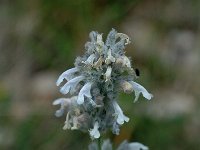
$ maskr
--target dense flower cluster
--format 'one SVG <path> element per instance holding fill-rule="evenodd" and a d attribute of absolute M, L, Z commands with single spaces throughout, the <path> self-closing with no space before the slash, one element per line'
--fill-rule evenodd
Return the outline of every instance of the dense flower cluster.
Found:
<path fill-rule="evenodd" d="M 55 115 L 59 117 L 66 113 L 66 120 L 63 129 L 69 129 L 73 130 L 77 129 L 83 131 L 88 131 L 92 139 L 99 138 L 101 133 L 107 131 L 105 130 L 111 129 L 114 134 L 119 134 L 120 129 L 119 128 L 124 122 L 128 122 L 129 118 L 125 116 L 117 101 L 119 91 L 124 91 L 122 92 L 128 93 L 135 92 L 135 101 L 137 101 L 140 94 L 141 93 L 145 98 L 149 100 L 152 98 L 152 94 L 148 93 L 146 89 L 142 86 L 134 81 L 137 77 L 135 72 L 131 65 L 131 61 L 125 54 L 124 50 L 126 45 L 130 43 L 129 37 L 125 34 L 121 33 L 117 33 L 113 28 L 108 35 L 105 43 L 102 38 L 102 34 L 93 31 L 89 35 L 91 41 L 87 42 L 85 46 L 86 53 L 82 57 L 78 57 L 75 62 L 75 67 L 66 71 L 62 73 L 58 79 L 56 84 L 61 87 L 60 92 L 65 95 L 71 95 L 71 98 L 61 98 L 54 101 L 52 105 L 61 105 L 60 109 L 56 111 Z"/>

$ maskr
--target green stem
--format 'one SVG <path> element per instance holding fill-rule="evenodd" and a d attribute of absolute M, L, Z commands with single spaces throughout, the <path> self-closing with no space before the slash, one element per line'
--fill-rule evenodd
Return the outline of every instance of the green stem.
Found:
<path fill-rule="evenodd" d="M 101 137 L 99 137 L 98 140 L 98 150 L 101 150 Z"/>

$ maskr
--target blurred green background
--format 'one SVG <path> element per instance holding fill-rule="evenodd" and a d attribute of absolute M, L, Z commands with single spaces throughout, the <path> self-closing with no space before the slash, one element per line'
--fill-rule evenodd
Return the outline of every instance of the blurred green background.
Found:
<path fill-rule="evenodd" d="M 1 0 L 0 3 L 0 150 L 75 150 L 86 149 L 90 141 L 89 135 L 78 131 L 62 130 L 65 117 L 59 118 L 54 117 L 54 113 L 57 108 L 52 105 L 53 100 L 62 96 L 55 84 L 57 77 L 65 70 L 73 66 L 74 59 L 79 55 L 84 54 L 84 45 L 88 38 L 89 31 L 95 30 L 104 33 L 104 38 L 112 27 L 120 32 L 128 34 L 131 38 L 133 42 L 126 48 L 126 54 L 132 57 L 132 65 L 136 68 L 140 68 L 141 75 L 137 82 L 141 83 L 145 87 L 154 95 L 153 101 L 145 101 L 141 96 L 139 102 L 133 104 L 133 95 L 121 95 L 119 102 L 125 114 L 131 118 L 130 122 L 123 125 L 119 136 L 115 136 L 109 133 L 103 137 L 110 138 L 116 146 L 125 139 L 132 141 L 137 141 L 149 146 L 150 150 L 200 150 L 200 106 L 200 91 L 199 93 L 200 83 L 200 1 L 196 0 L 171 0 L 167 1 L 157 0 L 71 0 Z"/>

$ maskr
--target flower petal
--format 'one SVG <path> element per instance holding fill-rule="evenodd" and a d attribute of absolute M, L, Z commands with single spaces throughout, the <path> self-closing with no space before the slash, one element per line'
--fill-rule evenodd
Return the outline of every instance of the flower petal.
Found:
<path fill-rule="evenodd" d="M 66 118 L 65 124 L 63 128 L 63 130 L 70 129 L 71 127 L 70 120 L 69 116 L 70 118 L 69 114 L 70 116 L 70 112 L 68 112 Z"/>
<path fill-rule="evenodd" d="M 57 117 L 61 117 L 63 115 L 64 111 L 65 107 L 66 109 L 67 103 L 70 103 L 70 100 L 66 98 L 58 98 L 60 99 L 56 99 L 53 103 L 53 105 L 59 105 L 60 104 L 61 105 L 60 109 L 55 112 L 55 116 Z"/>
<path fill-rule="evenodd" d="M 91 42 L 94 42 L 92 43 L 96 42 L 97 34 L 97 32 L 93 31 L 89 33 L 89 36 L 91 40 Z"/>
<path fill-rule="evenodd" d="M 92 98 L 90 91 L 91 89 L 92 83 L 88 82 L 90 83 L 85 84 L 80 91 L 78 97 L 77 102 L 79 105 L 84 103 L 84 96 L 89 97 L 87 98 Z"/>
<path fill-rule="evenodd" d="M 101 147 L 101 150 L 112 150 L 112 145 L 109 139 L 106 140 L 105 139 Z"/>
<path fill-rule="evenodd" d="M 135 98 L 134 102 L 136 102 L 138 99 L 141 92 L 143 96 L 144 97 L 149 100 L 154 96 L 148 92 L 144 87 L 137 83 L 133 81 L 130 81 L 130 82 L 132 85 L 135 92 Z"/>
<path fill-rule="evenodd" d="M 97 42 L 96 40 L 97 44 L 102 45 L 103 44 L 102 35 L 103 34 L 97 34 Z"/>
<path fill-rule="evenodd" d="M 95 138 L 96 139 L 100 137 L 100 133 L 98 129 L 99 128 L 99 124 L 100 123 L 96 122 L 95 121 L 94 128 L 89 130 L 91 138 Z"/>
<path fill-rule="evenodd" d="M 129 146 L 128 146 L 130 150 L 149 150 L 147 149 L 149 148 L 144 145 L 140 143 L 136 142 L 129 143 Z"/>
<path fill-rule="evenodd" d="M 109 63 L 115 62 L 116 58 L 115 60 L 115 56 L 114 58 L 111 53 L 111 49 L 109 49 L 107 53 L 108 56 L 107 57 L 105 61 L 106 64 L 111 64 Z"/>
<path fill-rule="evenodd" d="M 131 64 L 130 59 L 126 56 L 124 56 L 122 57 L 124 66 L 129 67 L 127 68 L 131 68 Z"/>
<path fill-rule="evenodd" d="M 72 106 L 73 105 L 76 103 L 77 96 L 74 96 L 70 98 L 62 98 L 56 99 L 53 103 L 53 105 L 61 105 L 59 110 L 56 111 L 55 114 L 56 117 L 59 117 L 63 115 L 64 111 L 70 109 Z"/>
<path fill-rule="evenodd" d="M 97 143 L 95 142 L 94 142 L 90 143 L 90 145 L 88 146 L 88 150 L 99 150 L 98 147 Z"/>
<path fill-rule="evenodd" d="M 61 98 L 54 100 L 53 105 L 58 105 L 62 103 L 65 98 Z"/>
<path fill-rule="evenodd" d="M 102 39 L 102 34 L 97 34 L 96 48 L 97 52 L 101 54 L 102 52 L 102 48 L 104 45 L 104 43 Z"/>
<path fill-rule="evenodd" d="M 72 68 L 68 70 L 67 70 L 60 75 L 56 83 L 57 87 L 58 86 L 63 82 L 63 79 L 70 80 L 71 73 L 72 74 L 76 72 L 80 70 L 79 69 L 75 67 L 76 68 Z"/>
<path fill-rule="evenodd" d="M 129 120 L 129 118 L 123 114 L 123 112 L 120 107 L 115 100 L 114 102 L 113 100 L 113 104 L 115 112 L 117 115 L 117 123 L 121 125 L 125 122 L 123 121 L 128 122 Z"/>
<path fill-rule="evenodd" d="M 106 45 L 111 47 L 112 46 L 115 44 L 116 40 L 116 35 L 117 33 L 115 29 L 112 29 L 109 33 L 107 37 L 106 44 Z"/>
<path fill-rule="evenodd" d="M 87 65 L 93 65 L 94 61 L 95 57 L 96 58 L 95 54 L 91 54 L 87 59 L 88 60 L 81 62 Z"/>
<path fill-rule="evenodd" d="M 84 76 L 79 76 L 77 77 L 76 77 L 67 82 L 60 90 L 61 93 L 65 94 L 69 93 L 70 90 L 74 92 L 76 87 L 78 83 L 84 79 Z"/>
<path fill-rule="evenodd" d="M 112 133 L 118 135 L 119 135 L 120 130 L 119 126 L 121 126 L 116 122 L 114 122 L 112 128 Z"/>
<path fill-rule="evenodd" d="M 74 116 L 72 120 L 73 124 L 73 127 L 72 125 L 71 130 L 77 130 L 78 128 L 78 122 L 77 118 L 78 120 L 77 116 Z"/>
<path fill-rule="evenodd" d="M 129 94 L 133 92 L 133 89 L 132 84 L 127 81 L 123 80 L 121 81 L 120 82 L 120 86 L 125 93 Z"/>
<path fill-rule="evenodd" d="M 112 68 L 109 66 L 108 67 L 105 74 L 105 78 L 106 78 L 105 82 L 112 80 L 111 79 Z"/>
<path fill-rule="evenodd" d="M 124 42 L 125 45 L 130 44 L 130 42 L 131 42 L 129 37 L 127 37 L 129 36 L 123 33 L 117 33 L 116 35 L 116 39 L 119 38 L 122 40 L 125 40 L 125 44 Z"/>
<path fill-rule="evenodd" d="M 64 109 L 60 109 L 56 111 L 55 114 L 56 117 L 61 117 L 64 113 Z"/>
<path fill-rule="evenodd" d="M 140 143 L 136 142 L 128 143 L 126 140 L 122 142 L 117 149 L 118 150 L 148 150 L 148 147 L 147 147 Z"/>

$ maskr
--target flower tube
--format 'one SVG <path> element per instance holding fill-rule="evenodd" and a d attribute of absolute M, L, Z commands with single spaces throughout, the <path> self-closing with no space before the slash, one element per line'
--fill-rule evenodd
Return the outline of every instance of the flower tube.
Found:
<path fill-rule="evenodd" d="M 60 91 L 62 94 L 66 94 L 70 92 L 71 90 L 72 93 L 75 92 L 75 89 L 79 82 L 83 80 L 84 78 L 84 76 L 80 76 L 76 77 L 67 82 L 60 90 Z"/>
<path fill-rule="evenodd" d="M 99 127 L 99 123 L 96 121 L 94 125 L 94 128 L 89 130 L 90 135 L 92 139 L 96 139 L 100 137 L 100 133 L 98 129 Z"/>
<path fill-rule="evenodd" d="M 138 99 L 141 92 L 143 96 L 144 97 L 149 100 L 154 96 L 148 92 L 144 87 L 137 83 L 133 81 L 130 81 L 130 82 L 132 85 L 133 89 L 135 92 L 135 99 L 134 101 L 135 103 Z"/>
<path fill-rule="evenodd" d="M 79 69 L 75 67 L 76 68 L 72 68 L 68 70 L 67 70 L 60 75 L 56 83 L 57 87 L 58 86 L 62 83 L 64 79 L 69 80 L 71 79 L 71 75 L 76 72 L 80 70 Z"/>
<path fill-rule="evenodd" d="M 84 103 L 84 96 L 89 97 L 87 98 L 92 98 L 90 91 L 91 89 L 92 83 L 88 83 L 84 85 L 80 91 L 78 97 L 77 102 L 79 105 Z"/>
<path fill-rule="evenodd" d="M 123 112 L 119 106 L 116 101 L 113 101 L 113 104 L 115 112 L 117 116 L 117 123 L 121 125 L 124 124 L 124 121 L 127 122 L 129 121 L 129 118 L 123 114 Z"/>

